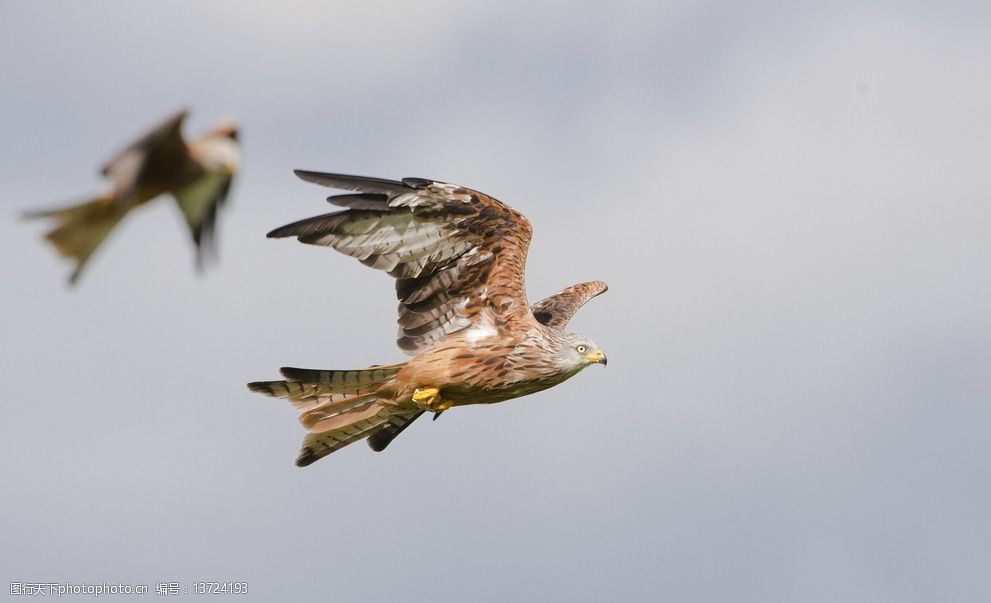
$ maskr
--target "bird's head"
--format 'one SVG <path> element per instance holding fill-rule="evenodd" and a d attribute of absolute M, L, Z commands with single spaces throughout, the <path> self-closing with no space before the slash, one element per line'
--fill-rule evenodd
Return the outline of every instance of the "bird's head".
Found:
<path fill-rule="evenodd" d="M 192 145 L 191 150 L 198 160 L 210 171 L 222 172 L 228 174 L 234 174 L 240 166 L 239 129 L 233 120 L 227 119 L 222 121 Z"/>
<path fill-rule="evenodd" d="M 607 365 L 607 359 L 603 351 L 596 344 L 586 337 L 575 333 L 564 333 L 555 341 L 557 366 L 563 370 L 577 370 L 593 364 Z"/>
<path fill-rule="evenodd" d="M 232 118 L 225 118 L 216 124 L 205 136 L 225 137 L 238 142 L 239 136 L 239 131 L 237 123 Z"/>

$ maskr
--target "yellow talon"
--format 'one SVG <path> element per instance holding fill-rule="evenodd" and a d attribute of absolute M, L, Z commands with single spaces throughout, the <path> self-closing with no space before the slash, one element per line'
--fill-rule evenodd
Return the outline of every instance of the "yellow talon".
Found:
<path fill-rule="evenodd" d="M 451 401 L 440 400 L 440 391 L 436 388 L 426 388 L 424 389 L 416 389 L 412 397 L 412 401 L 425 410 L 436 412 L 440 412 L 451 407 Z"/>
<path fill-rule="evenodd" d="M 426 388 L 424 389 L 416 389 L 412 397 L 413 401 L 422 405 L 430 405 L 439 394 L 439 390 L 436 388 Z"/>

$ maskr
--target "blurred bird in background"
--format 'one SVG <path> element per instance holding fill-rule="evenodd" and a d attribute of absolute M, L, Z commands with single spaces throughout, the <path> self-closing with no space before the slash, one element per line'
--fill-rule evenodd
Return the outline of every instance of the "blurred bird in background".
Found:
<path fill-rule="evenodd" d="M 52 218 L 56 227 L 45 236 L 62 255 L 75 260 L 76 265 L 69 278 L 70 285 L 76 282 L 90 257 L 121 219 L 132 210 L 164 194 L 171 194 L 176 201 L 190 229 L 196 248 L 197 267 L 202 268 L 207 255 L 215 256 L 214 235 L 217 213 L 227 197 L 234 175 L 240 164 L 240 151 L 237 126 L 231 121 L 223 121 L 200 138 L 187 145 L 180 130 L 188 112 L 181 111 L 169 117 L 122 151 L 102 168 L 102 174 L 114 181 L 111 189 L 91 200 L 64 208 L 27 213 L 26 218 Z"/>

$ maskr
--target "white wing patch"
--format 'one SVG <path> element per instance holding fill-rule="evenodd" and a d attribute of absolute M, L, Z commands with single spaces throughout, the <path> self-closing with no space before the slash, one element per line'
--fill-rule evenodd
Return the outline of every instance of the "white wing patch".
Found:
<path fill-rule="evenodd" d="M 498 332 L 492 320 L 487 314 L 483 314 L 482 319 L 477 322 L 465 332 L 465 338 L 468 343 L 473 346 L 480 341 L 488 338 L 497 336 Z"/>

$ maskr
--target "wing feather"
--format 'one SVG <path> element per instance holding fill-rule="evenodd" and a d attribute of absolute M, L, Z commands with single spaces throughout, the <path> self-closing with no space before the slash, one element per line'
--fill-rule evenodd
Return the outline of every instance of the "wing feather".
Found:
<path fill-rule="evenodd" d="M 196 247 L 197 264 L 202 267 L 207 257 L 216 255 L 215 235 L 218 210 L 222 208 L 230 190 L 233 178 L 231 174 L 217 172 L 205 174 L 187 185 L 175 190 L 173 195 L 186 221 Z"/>
<path fill-rule="evenodd" d="M 582 305 L 592 298 L 605 292 L 608 287 L 603 281 L 591 281 L 571 286 L 533 305 L 530 309 L 537 321 L 551 328 L 562 329 Z"/>
<path fill-rule="evenodd" d="M 406 352 L 414 355 L 447 335 L 475 324 L 484 310 L 498 315 L 501 324 L 521 322 L 524 330 L 536 322 L 527 304 L 524 286 L 525 259 L 532 231 L 529 221 L 517 211 L 488 196 L 457 185 L 416 178 L 399 181 L 297 170 L 303 180 L 358 193 L 329 197 L 330 202 L 349 209 L 303 220 L 273 230 L 268 237 L 295 237 L 303 243 L 328 246 L 395 277 L 400 306 L 398 344 Z"/>
<path fill-rule="evenodd" d="M 381 211 L 388 211 L 388 206 L 387 197 L 381 194 L 365 193 L 336 195 L 327 197 L 327 201 L 334 205 L 355 209 L 361 209 Z"/>
<path fill-rule="evenodd" d="M 410 188 L 401 182 L 379 178 L 327 173 L 304 170 L 293 170 L 299 178 L 309 182 L 332 188 L 367 193 L 390 194 L 403 192 Z"/>
<path fill-rule="evenodd" d="M 203 170 L 192 157 L 181 133 L 182 125 L 187 113 L 184 109 L 168 117 L 119 153 L 102 168 L 102 173 L 115 181 L 116 202 L 126 207 L 135 202 L 140 194 L 154 196 L 198 176 Z"/>

